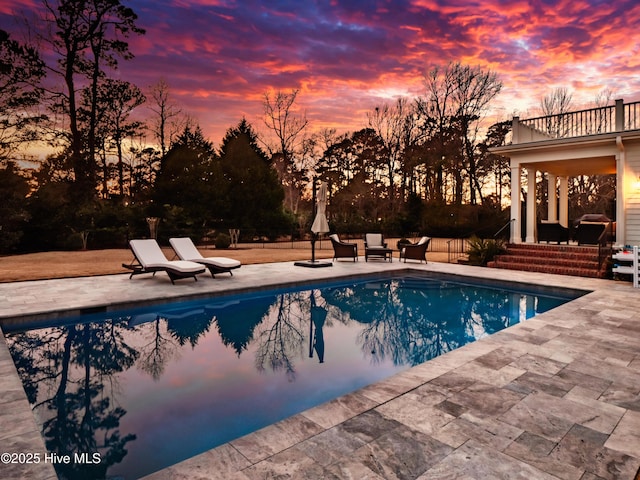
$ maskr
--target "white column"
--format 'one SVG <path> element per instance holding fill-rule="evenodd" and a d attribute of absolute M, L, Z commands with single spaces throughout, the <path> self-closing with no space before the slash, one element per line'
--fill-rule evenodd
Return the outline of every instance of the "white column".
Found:
<path fill-rule="evenodd" d="M 568 177 L 560 177 L 559 186 L 560 195 L 559 196 L 559 222 L 562 226 L 567 227 L 569 226 L 568 217 Z"/>
<path fill-rule="evenodd" d="M 550 221 L 558 221 L 557 204 L 556 181 L 557 176 L 550 173 L 548 175 L 548 215 L 547 219 Z"/>
<path fill-rule="evenodd" d="M 526 228 L 526 235 L 525 239 L 527 243 L 536 243 L 536 170 L 528 166 L 527 171 L 527 191 L 526 214 L 527 223 Z"/>
<path fill-rule="evenodd" d="M 620 135 L 616 140 L 619 152 L 616 156 L 616 236 L 614 240 L 616 245 L 626 245 L 626 207 L 627 201 L 626 197 L 627 193 L 627 187 L 624 180 L 630 172 L 626 172 L 626 152 Z"/>
<path fill-rule="evenodd" d="M 521 236 L 521 170 L 519 165 L 511 165 L 511 212 L 510 243 L 522 243 Z"/>

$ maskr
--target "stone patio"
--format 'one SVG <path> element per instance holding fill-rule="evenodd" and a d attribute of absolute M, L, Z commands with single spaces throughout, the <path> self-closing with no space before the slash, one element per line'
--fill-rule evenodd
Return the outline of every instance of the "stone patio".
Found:
<path fill-rule="evenodd" d="M 16 321 L 51 317 L 51 311 L 79 312 L 85 309 L 108 309 L 125 304 L 152 303 L 182 297 L 196 297 L 281 284 L 299 284 L 332 277 L 343 277 L 410 268 L 419 270 L 535 285 L 580 289 L 592 292 L 567 304 L 358 391 L 316 407 L 146 477 L 150 480 L 175 479 L 353 478 L 362 479 L 634 479 L 640 465 L 640 292 L 623 282 L 435 263 L 340 262 L 331 268 L 313 269 L 294 267 L 292 263 L 246 265 L 231 276 L 179 281 L 174 287 L 164 275 L 129 278 L 124 275 L 0 284 L 0 319 Z M 0 452 L 45 454 L 44 445 L 4 339 L 0 331 Z M 0 464 L 0 479 L 56 479 L 52 465 L 43 462 L 29 465 Z"/>

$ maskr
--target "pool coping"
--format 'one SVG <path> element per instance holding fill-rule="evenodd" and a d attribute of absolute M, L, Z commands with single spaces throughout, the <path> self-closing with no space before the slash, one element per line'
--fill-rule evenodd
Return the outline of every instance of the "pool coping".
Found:
<path fill-rule="evenodd" d="M 640 331 L 640 295 L 626 282 L 490 269 L 462 265 L 340 261 L 331 268 L 313 269 L 294 267 L 292 262 L 244 266 L 231 276 L 203 277 L 199 282 L 181 281 L 174 286 L 162 276 L 130 279 L 123 275 L 0 284 L 0 318 L 36 319 L 48 314 L 57 303 L 65 300 L 68 312 L 99 307 L 107 309 L 140 302 L 151 303 L 264 288 L 408 269 L 528 285 L 585 290 L 592 292 L 560 307 L 362 389 L 309 410 L 145 477 L 150 480 L 169 478 L 211 478 L 212 472 L 220 472 L 220 478 L 252 479 L 276 473 L 288 478 L 322 476 L 340 478 L 350 475 L 361 478 L 439 478 L 453 472 L 472 477 L 483 470 L 489 477 L 499 471 L 539 478 L 580 478 L 584 473 L 601 474 L 612 466 L 627 474 L 640 468 L 640 347 L 634 345 L 633 333 Z M 3 391 L 0 419 L 0 451 L 45 453 L 42 439 L 0 329 L 0 385 Z M 0 465 L 1 478 L 57 478 L 51 464 L 31 465 Z M 554 422 L 558 417 L 567 428 L 563 435 L 537 430 L 529 418 L 519 418 L 527 408 L 541 416 L 542 405 L 551 405 Z M 589 435 L 589 455 L 584 457 L 584 447 L 574 441 L 578 435 Z M 498 397 L 510 407 L 505 411 L 482 403 L 495 403 Z M 417 450 L 406 445 L 409 438 Z"/>

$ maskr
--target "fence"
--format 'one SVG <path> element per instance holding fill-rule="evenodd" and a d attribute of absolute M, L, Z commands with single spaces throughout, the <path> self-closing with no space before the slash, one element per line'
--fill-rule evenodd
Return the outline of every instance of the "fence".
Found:
<path fill-rule="evenodd" d="M 427 252 L 447 253 L 447 262 L 452 263 L 465 256 L 468 246 L 467 239 L 461 238 L 432 238 Z M 311 245 L 310 240 L 283 240 L 272 242 L 264 241 L 248 243 L 244 242 L 238 244 L 238 248 L 301 249 L 311 249 Z M 315 246 L 316 250 L 332 250 L 332 245 L 329 239 L 325 235 L 317 240 Z M 362 236 L 351 238 L 342 235 L 340 239 L 352 243 L 357 243 L 359 251 L 364 252 L 364 241 Z M 396 249 L 396 245 L 400 237 L 384 238 L 390 248 Z M 409 238 L 415 242 L 420 238 Z"/>

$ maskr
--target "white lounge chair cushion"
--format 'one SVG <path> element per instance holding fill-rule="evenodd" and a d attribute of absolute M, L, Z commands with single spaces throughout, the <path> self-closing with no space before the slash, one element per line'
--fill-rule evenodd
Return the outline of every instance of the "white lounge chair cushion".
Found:
<path fill-rule="evenodd" d="M 198 259 L 192 259 L 192 261 L 207 265 L 210 264 L 221 268 L 228 269 L 232 269 L 241 266 L 241 262 L 237 260 L 225 257 L 202 257 Z"/>
<path fill-rule="evenodd" d="M 203 257 L 189 237 L 185 237 L 181 238 L 171 238 L 170 243 L 172 247 L 176 252 L 179 257 L 183 260 L 187 260 L 207 265 L 213 265 L 225 269 L 232 269 L 241 266 L 241 262 L 237 260 L 226 257 Z"/>
<path fill-rule="evenodd" d="M 146 269 L 153 269 L 164 268 L 184 273 L 195 273 L 203 271 L 202 265 L 194 262 L 181 260 L 173 261 L 169 261 L 164 254 L 155 240 L 151 239 L 138 239 L 130 241 L 130 246 L 141 265 Z"/>

